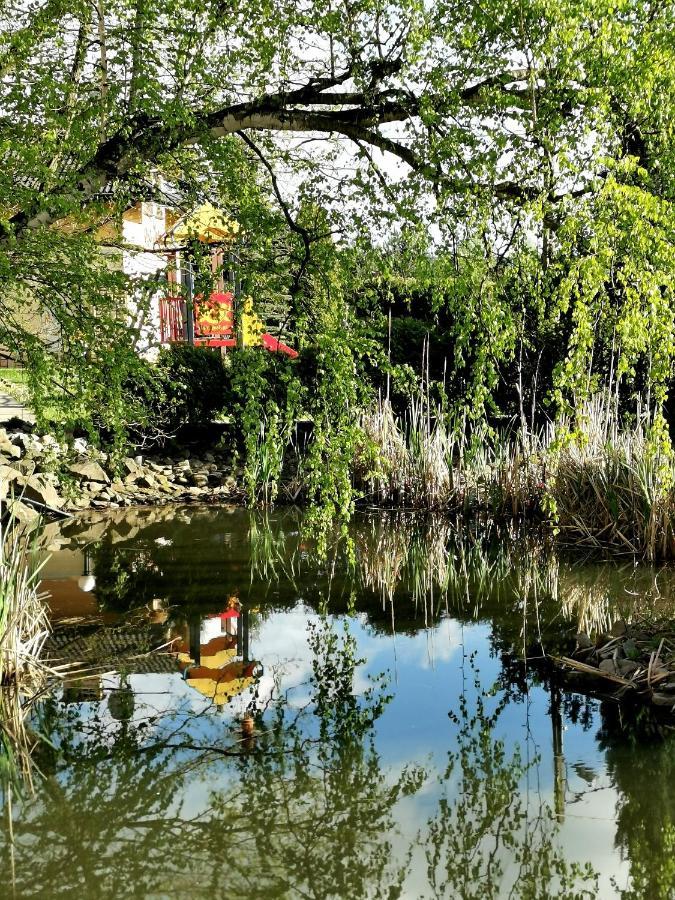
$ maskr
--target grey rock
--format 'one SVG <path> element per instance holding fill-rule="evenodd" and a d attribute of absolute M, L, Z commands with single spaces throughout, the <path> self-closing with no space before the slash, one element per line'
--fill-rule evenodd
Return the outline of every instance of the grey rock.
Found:
<path fill-rule="evenodd" d="M 20 473 L 15 467 L 7 465 L 0 464 L 0 483 L 3 482 L 10 483 L 16 480 L 20 477 Z"/>
<path fill-rule="evenodd" d="M 614 660 L 610 659 L 605 659 L 600 662 L 598 667 L 600 671 L 609 674 L 614 675 L 618 674 Z"/>
<path fill-rule="evenodd" d="M 621 619 L 619 619 L 612 625 L 610 634 L 614 637 L 620 637 L 626 634 L 627 627 L 625 621 Z"/>
<path fill-rule="evenodd" d="M 652 703 L 658 706 L 669 707 L 673 707 L 675 704 L 675 694 L 659 692 L 654 692 L 652 695 Z"/>
<path fill-rule="evenodd" d="M 105 483 L 109 483 L 110 479 L 99 463 L 90 460 L 79 462 L 72 464 L 68 467 L 68 471 L 72 474 L 84 480 Z"/>
<path fill-rule="evenodd" d="M 635 673 L 640 667 L 638 663 L 632 660 L 626 659 L 618 660 L 617 666 L 618 674 L 624 677 L 628 677 Z"/>
<path fill-rule="evenodd" d="M 131 475 L 140 471 L 140 467 L 136 460 L 129 457 L 127 457 L 122 460 L 121 467 L 123 472 L 127 475 Z"/>
<path fill-rule="evenodd" d="M 593 642 L 587 634 L 583 633 L 576 634 L 576 641 L 578 649 L 590 649 L 594 646 Z M 229 482 L 235 481 L 231 477 L 227 479 L 222 483 L 229 486 Z"/>
<path fill-rule="evenodd" d="M 5 436 L 4 440 L 0 433 L 0 453 L 9 459 L 20 459 L 22 455 L 21 449 L 8 440 Z"/>
<path fill-rule="evenodd" d="M 17 432 L 7 433 L 3 428 L 0 432 L 0 439 L 3 435 L 7 440 L 11 441 L 14 445 L 19 447 L 24 450 L 28 448 L 33 441 L 33 437 L 30 435 L 21 431 Z"/>
<path fill-rule="evenodd" d="M 40 517 L 39 512 L 16 498 L 7 504 L 6 508 L 13 521 L 19 525 L 30 526 L 36 524 Z"/>
<path fill-rule="evenodd" d="M 63 504 L 63 500 L 60 496 L 51 482 L 41 476 L 33 475 L 28 477 L 23 481 L 22 490 L 23 496 L 28 499 L 55 508 L 62 508 Z"/>

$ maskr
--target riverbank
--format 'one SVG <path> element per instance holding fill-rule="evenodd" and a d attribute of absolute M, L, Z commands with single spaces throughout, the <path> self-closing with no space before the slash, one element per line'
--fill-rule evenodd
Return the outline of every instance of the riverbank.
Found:
<path fill-rule="evenodd" d="M 646 703 L 672 712 L 675 708 L 675 620 L 639 620 L 628 623 L 620 619 L 614 622 L 609 633 L 599 633 L 593 636 L 582 632 L 576 636 L 576 645 L 569 656 L 549 656 L 550 662 L 561 675 L 569 687 L 582 693 L 600 692 L 615 699 Z"/>
<path fill-rule="evenodd" d="M 669 444 L 659 444 L 645 423 L 624 430 L 597 404 L 588 404 L 575 431 L 564 421 L 541 432 L 474 433 L 470 440 L 462 441 L 441 416 L 399 421 L 388 404 L 381 404 L 376 415 L 362 418 L 358 428 L 362 437 L 345 472 L 340 509 L 364 506 L 475 519 L 537 523 L 560 545 L 579 551 L 665 562 L 675 559 L 675 458 Z M 29 423 L 0 430 L 0 497 L 18 522 L 31 525 L 41 515 L 71 514 L 80 510 L 180 503 L 246 503 L 252 495 L 295 504 L 316 501 L 334 509 L 337 501 L 332 491 L 316 494 L 316 476 L 299 448 L 311 441 L 311 427 L 284 451 L 272 467 L 254 455 L 247 473 L 238 454 L 236 436 L 222 426 L 193 430 L 159 449 L 115 459 L 79 437 L 64 444 L 50 435 L 39 435 Z"/>
<path fill-rule="evenodd" d="M 37 435 L 24 427 L 19 429 L 0 429 L 0 499 L 5 500 L 8 513 L 18 524 L 31 525 L 42 516 L 56 516 L 88 509 L 115 509 L 137 505 L 164 505 L 168 503 L 210 502 L 239 503 L 244 502 L 243 472 L 232 453 L 217 447 L 208 450 L 183 447 L 152 456 L 136 455 L 113 463 L 109 455 L 91 446 L 81 438 L 67 445 L 48 435 Z"/>

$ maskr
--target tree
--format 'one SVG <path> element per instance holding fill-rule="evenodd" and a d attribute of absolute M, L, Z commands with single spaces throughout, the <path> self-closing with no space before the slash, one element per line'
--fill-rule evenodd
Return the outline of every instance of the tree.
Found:
<path fill-rule="evenodd" d="M 569 0 L 554 7 L 540 1 L 424 4 L 421 0 L 342 0 L 253 2 L 113 0 L 74 4 L 48 0 L 38 6 L 6 7 L 0 52 L 3 172 L 0 179 L 2 279 L 8 295 L 41 282 L 59 310 L 71 307 L 71 285 L 80 283 L 96 249 L 87 236 L 103 216 L 115 218 L 130 201 L 162 198 L 154 173 L 167 172 L 188 198 L 210 197 L 237 212 L 266 191 L 283 212 L 266 231 L 268 249 L 283 234 L 294 269 L 287 286 L 295 308 L 319 291 L 321 273 L 309 265 L 313 247 L 327 233 L 301 220 L 300 207 L 307 201 L 331 210 L 331 229 L 353 234 L 367 218 L 435 224 L 437 245 L 479 247 L 483 259 L 445 280 L 445 299 L 457 320 L 455 340 L 473 352 L 460 354 L 470 406 L 479 416 L 500 378 L 514 382 L 523 420 L 539 352 L 529 330 L 533 323 L 550 325 L 546 340 L 562 348 L 555 373 L 555 398 L 562 407 L 601 387 L 611 396 L 633 378 L 654 406 L 663 404 L 672 372 L 673 330 L 672 206 L 675 163 L 672 140 L 675 60 L 672 5 L 632 0 Z M 88 287 L 86 306 L 98 321 L 120 293 L 99 284 Z M 54 274 L 44 275 L 43 259 L 65 260 L 61 296 L 49 289 Z M 78 220 L 74 235 L 53 231 L 65 218 Z M 31 336 L 13 329 L 14 339 L 26 347 Z"/>

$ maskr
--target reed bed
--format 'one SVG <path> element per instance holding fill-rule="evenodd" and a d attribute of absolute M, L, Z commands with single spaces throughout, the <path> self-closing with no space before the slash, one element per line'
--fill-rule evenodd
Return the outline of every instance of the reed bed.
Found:
<path fill-rule="evenodd" d="M 16 797 L 26 792 L 31 793 L 34 786 L 35 764 L 34 751 L 42 740 L 29 726 L 28 721 L 36 699 L 41 692 L 33 690 L 29 697 L 17 683 L 0 688 L 0 789 L 6 794 L 11 791 Z"/>
<path fill-rule="evenodd" d="M 406 508 L 471 513 L 482 512 L 494 517 L 526 517 L 547 520 L 563 543 L 591 549 L 606 549 L 653 561 L 675 559 L 675 455 L 668 442 L 658 440 L 647 417 L 638 415 L 636 424 L 626 428 L 599 397 L 582 406 L 573 419 L 550 424 L 536 432 L 510 428 L 500 432 L 477 427 L 469 436 L 463 426 L 455 427 L 438 409 L 430 410 L 419 398 L 403 416 L 396 416 L 388 400 L 382 400 L 361 419 L 367 463 L 356 461 L 355 482 L 367 502 Z"/>
<path fill-rule="evenodd" d="M 520 434 L 512 430 L 496 435 L 485 428 L 476 430 L 469 439 L 464 432 L 451 424 L 438 408 L 429 412 L 420 400 L 413 402 L 404 416 L 397 418 L 388 400 L 382 401 L 362 417 L 361 425 L 367 445 L 375 450 L 376 465 L 368 467 L 357 463 L 355 473 L 357 483 L 367 500 L 381 504 L 390 504 L 413 509 L 451 509 L 465 512 L 482 509 L 516 516 L 528 512 L 538 503 L 545 474 L 545 451 L 552 438 L 547 430 L 539 434 Z"/>
<path fill-rule="evenodd" d="M 0 527 L 0 685 L 12 684 L 33 676 L 49 631 L 45 597 L 40 591 L 40 569 L 34 532 L 19 528 L 4 528 Z"/>
<path fill-rule="evenodd" d="M 616 417 L 607 415 L 598 399 L 584 407 L 577 438 L 566 442 L 555 460 L 552 494 L 555 500 L 556 522 L 561 537 L 566 543 L 593 548 L 605 548 L 654 561 L 675 558 L 675 458 L 671 446 L 651 439 L 649 419 L 639 417 L 636 425 L 629 429 L 621 427 Z"/>

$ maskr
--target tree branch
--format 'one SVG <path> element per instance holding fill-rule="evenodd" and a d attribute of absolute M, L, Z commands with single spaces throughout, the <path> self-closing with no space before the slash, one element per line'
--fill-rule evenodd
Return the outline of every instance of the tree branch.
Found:
<path fill-rule="evenodd" d="M 62 213 L 64 200 L 71 199 L 74 205 L 82 205 L 94 198 L 108 184 L 122 179 L 140 163 L 151 163 L 164 153 L 181 146 L 197 143 L 205 136 L 213 138 L 254 130 L 339 135 L 367 144 L 399 158 L 415 172 L 436 183 L 443 182 L 447 188 L 463 192 L 480 190 L 481 186 L 467 180 L 455 180 L 446 177 L 401 142 L 380 132 L 378 126 L 411 120 L 420 114 L 420 100 L 410 93 L 397 89 L 388 89 L 369 97 L 363 92 L 329 92 L 353 78 L 353 69 L 348 67 L 334 76 L 313 78 L 295 90 L 272 93 L 254 100 L 196 114 L 192 127 L 177 128 L 142 114 L 131 117 L 117 133 L 101 144 L 93 158 L 82 165 L 74 186 L 46 191 L 45 201 L 37 200 L 33 208 L 18 211 L 10 221 L 15 232 L 52 224 Z M 491 76 L 458 92 L 458 102 L 469 105 L 477 103 L 485 91 L 499 86 L 511 94 L 508 86 L 522 79 L 524 71 L 514 70 Z M 538 191 L 511 181 L 488 187 L 504 198 L 524 199 L 538 195 Z M 401 66 L 398 61 L 377 60 L 371 67 L 372 81 L 393 73 Z"/>

